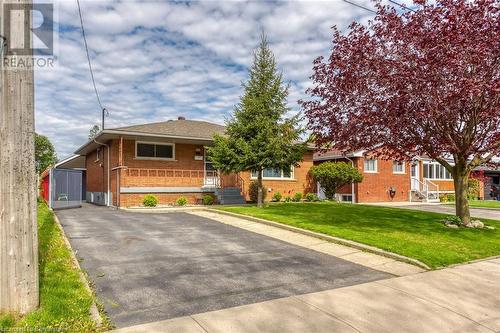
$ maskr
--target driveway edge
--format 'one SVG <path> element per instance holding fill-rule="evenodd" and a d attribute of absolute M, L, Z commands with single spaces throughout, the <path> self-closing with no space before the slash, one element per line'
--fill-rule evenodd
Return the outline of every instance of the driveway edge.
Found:
<path fill-rule="evenodd" d="M 54 217 L 54 220 L 60 231 L 63 239 L 70 252 L 70 255 L 74 265 L 78 270 L 79 277 L 80 281 L 84 284 L 85 289 L 92 294 L 94 299 L 96 297 L 94 290 L 90 287 L 89 282 L 77 259 L 74 251 L 56 214 L 53 210 L 52 212 Z M 98 326 L 102 326 L 103 320 L 98 309 L 96 302 L 93 300 L 92 304 L 90 308 L 90 313 L 91 317 Z"/>
<path fill-rule="evenodd" d="M 286 230 L 321 239 L 353 248 L 383 256 L 420 267 L 427 270 L 431 270 L 431 268 L 424 263 L 416 259 L 411 258 L 374 247 L 349 240 L 319 233 L 284 224 L 246 215 L 211 208 L 207 208 L 208 211 L 230 216 L 236 217 L 263 224 Z"/>

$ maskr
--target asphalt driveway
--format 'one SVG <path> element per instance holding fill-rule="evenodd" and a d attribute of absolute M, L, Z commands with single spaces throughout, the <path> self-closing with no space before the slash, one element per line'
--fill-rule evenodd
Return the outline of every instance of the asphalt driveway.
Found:
<path fill-rule="evenodd" d="M 121 327 L 161 320 L 285 297 L 347 286 L 386 278 L 390 275 L 331 256 L 286 243 L 278 240 L 187 213 L 145 214 L 127 212 L 89 205 L 79 209 L 57 211 L 58 216 L 83 268 L 95 283 L 98 296 L 114 324 Z"/>

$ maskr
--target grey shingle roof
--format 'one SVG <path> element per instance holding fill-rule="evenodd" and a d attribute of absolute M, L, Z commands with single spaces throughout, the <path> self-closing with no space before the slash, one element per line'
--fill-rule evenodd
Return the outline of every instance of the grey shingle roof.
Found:
<path fill-rule="evenodd" d="M 224 134 L 225 130 L 225 126 L 204 121 L 186 120 L 170 120 L 168 121 L 160 122 L 137 125 L 115 128 L 112 130 L 119 131 L 126 131 L 144 133 L 150 134 L 169 135 L 180 137 L 187 137 L 212 139 L 214 134 Z"/>

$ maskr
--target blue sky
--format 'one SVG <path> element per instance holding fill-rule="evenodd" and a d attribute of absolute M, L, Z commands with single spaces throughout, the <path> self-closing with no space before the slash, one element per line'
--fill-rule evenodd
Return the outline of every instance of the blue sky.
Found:
<path fill-rule="evenodd" d="M 261 29 L 265 30 L 285 79 L 291 83 L 289 103 L 293 113 L 301 111 L 297 103 L 310 83 L 309 79 L 313 60 L 320 55 L 327 55 L 331 45 L 331 27 L 335 25 L 343 31 L 352 20 L 367 22 L 374 14 L 339 0 L 325 1 L 276 1 L 272 2 L 210 1 L 193 2 L 109 1 L 89 1 L 82 0 L 81 4 L 95 76 L 103 104 L 110 111 L 106 128 L 174 119 L 182 115 L 189 119 L 205 120 L 223 124 L 225 116 L 231 113 L 241 93 L 241 82 L 245 80 L 252 57 L 252 52 L 258 43 Z M 85 142 L 91 127 L 100 122 L 100 113 L 92 87 L 80 29 L 76 1 L 58 1 L 59 40 L 57 52 L 58 62 L 54 69 L 36 70 L 35 105 L 37 132 L 48 136 L 55 145 L 59 158 L 64 158 Z M 369 0 L 354 0 L 359 4 L 373 8 Z"/>

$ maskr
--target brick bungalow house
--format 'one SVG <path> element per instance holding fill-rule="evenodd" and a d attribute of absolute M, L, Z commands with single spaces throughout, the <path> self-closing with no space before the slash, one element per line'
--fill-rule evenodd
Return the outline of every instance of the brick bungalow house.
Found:
<path fill-rule="evenodd" d="M 217 198 L 220 203 L 242 203 L 249 199 L 247 186 L 258 176 L 252 172 L 242 172 L 238 174 L 222 175 L 215 170 L 205 152 L 205 147 L 213 144 L 213 134 L 224 134 L 225 126 L 202 121 L 186 120 L 183 116 L 175 120 L 103 130 L 94 138 L 78 149 L 75 153 L 86 157 L 86 196 L 87 202 L 104 205 L 122 207 L 141 205 L 143 197 L 147 194 L 157 195 L 160 204 L 168 204 L 183 196 L 187 198 L 189 203 L 199 203 L 204 194 L 210 194 Z M 299 167 L 293 168 L 289 172 L 282 170 L 263 170 L 264 184 L 269 189 L 268 200 L 276 192 L 280 192 L 284 195 L 292 195 L 297 192 L 306 193 L 316 191 L 308 171 L 313 164 L 313 151 L 311 147 L 305 154 Z"/>
<path fill-rule="evenodd" d="M 358 203 L 383 202 L 423 201 L 428 202 L 439 202 L 439 194 L 454 193 L 454 184 L 451 174 L 437 162 L 427 158 L 420 158 L 411 163 L 400 163 L 396 161 L 376 159 L 371 157 L 362 150 L 344 155 L 338 151 L 332 150 L 325 152 L 318 152 L 314 154 L 314 165 L 328 161 L 342 161 L 353 164 L 363 175 L 363 181 L 358 184 L 347 185 L 340 189 L 338 194 L 341 201 L 350 201 Z M 321 197 L 321 188 L 319 192 Z"/>

